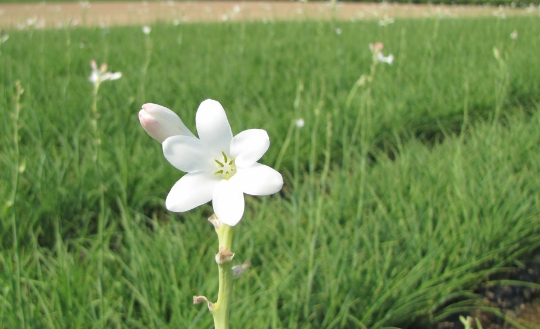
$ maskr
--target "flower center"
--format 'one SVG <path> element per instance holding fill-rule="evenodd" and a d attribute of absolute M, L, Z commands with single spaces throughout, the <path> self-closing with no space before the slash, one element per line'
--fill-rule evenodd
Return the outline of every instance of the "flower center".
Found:
<path fill-rule="evenodd" d="M 219 175 L 223 178 L 227 180 L 229 180 L 236 173 L 235 160 L 234 158 L 227 157 L 225 153 L 223 151 L 222 153 L 223 157 L 218 159 L 213 160 L 217 163 L 218 167 L 218 170 L 213 174 L 215 175 Z"/>

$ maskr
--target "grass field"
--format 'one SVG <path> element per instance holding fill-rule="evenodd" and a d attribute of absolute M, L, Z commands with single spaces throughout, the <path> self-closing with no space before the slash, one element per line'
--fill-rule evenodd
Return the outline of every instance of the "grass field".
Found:
<path fill-rule="evenodd" d="M 281 194 L 261 198 L 247 197 L 246 211 L 234 237 L 235 264 L 250 259 L 251 269 L 236 281 L 231 319 L 232 328 L 422 328 L 452 312 L 483 307 L 472 291 L 492 274 L 515 264 L 540 246 L 540 82 L 539 78 L 540 25 L 537 17 L 509 18 L 399 20 L 384 28 L 376 22 L 333 22 L 223 23 L 153 26 L 148 37 L 137 27 L 7 31 L 9 39 L 0 45 L 0 167 L 2 206 L 0 225 L 0 328 L 211 328 L 212 318 L 205 306 L 191 304 L 193 295 L 217 296 L 216 237 L 207 219 L 213 212 L 209 204 L 183 214 L 168 213 L 163 202 L 170 188 L 183 175 L 165 160 L 159 144 L 147 136 L 136 117 L 142 103 L 155 102 L 175 110 L 194 132 L 194 114 L 200 102 L 210 97 L 223 103 L 234 133 L 253 127 L 267 129 L 272 145 L 261 161 L 281 171 L 286 182 Z M 99 93 L 97 130 L 92 127 L 92 85 L 88 80 L 92 58 L 124 74 L 120 80 L 103 82 Z M 384 54 L 395 54 L 394 65 L 378 64 L 371 83 L 354 87 L 362 74 L 369 74 L 372 61 L 368 44 L 379 41 L 385 43 Z M 294 123 L 302 117 L 306 125 L 301 128 Z M 520 32 L 517 40 L 509 37 L 513 30 Z"/>

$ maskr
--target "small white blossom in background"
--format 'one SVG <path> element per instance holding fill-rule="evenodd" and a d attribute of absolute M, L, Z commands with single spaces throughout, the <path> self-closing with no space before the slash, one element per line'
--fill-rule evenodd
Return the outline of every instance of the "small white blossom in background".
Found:
<path fill-rule="evenodd" d="M 88 1 L 80 1 L 79 4 L 81 8 L 85 10 L 90 8 L 90 2 Z"/>
<path fill-rule="evenodd" d="M 272 168 L 257 162 L 269 148 L 270 143 L 267 131 L 260 129 L 250 129 L 233 136 L 226 114 L 220 103 L 214 100 L 205 100 L 200 105 L 196 114 L 196 125 L 199 138 L 195 137 L 185 126 L 179 117 L 167 108 L 154 104 L 145 104 L 139 114 L 139 118 L 143 127 L 150 136 L 161 142 L 165 158 L 176 168 L 187 173 L 173 186 L 166 199 L 166 209 L 175 212 L 184 212 L 211 201 L 216 215 L 222 223 L 234 227 L 242 218 L 245 206 L 244 194 L 255 195 L 268 195 L 276 193 L 281 190 L 283 183 L 282 175 Z"/>
<path fill-rule="evenodd" d="M 336 28 L 335 31 L 336 35 L 341 35 L 342 33 L 342 29 L 340 28 Z"/>
<path fill-rule="evenodd" d="M 498 10 L 494 11 L 493 10 L 493 15 L 501 19 L 505 19 L 506 17 L 506 13 L 503 6 L 502 5 L 498 7 Z"/>
<path fill-rule="evenodd" d="M 384 56 L 380 51 L 377 56 L 378 61 L 384 63 L 386 63 L 390 65 L 393 63 L 394 58 L 395 57 L 391 54 L 387 56 Z"/>
<path fill-rule="evenodd" d="M 394 57 L 392 54 L 387 55 L 389 56 L 384 56 L 382 52 L 383 47 L 384 49 L 384 44 L 380 42 L 378 42 L 374 44 L 370 43 L 369 46 L 373 56 L 379 62 L 386 63 L 390 65 L 393 63 Z"/>
<path fill-rule="evenodd" d="M 9 35 L 7 34 L 1 33 L 0 36 L 0 44 L 4 43 L 9 39 Z"/>
<path fill-rule="evenodd" d="M 149 35 L 151 32 L 151 28 L 150 26 L 146 26 L 146 25 L 142 27 L 142 31 L 145 35 Z"/>
<path fill-rule="evenodd" d="M 335 8 L 338 8 L 343 6 L 343 3 L 339 1 L 331 0 L 326 3 L 328 7 L 333 8 L 331 9 Z"/>
<path fill-rule="evenodd" d="M 299 119 L 295 121 L 295 123 L 296 127 L 301 128 L 303 128 L 305 126 L 305 122 L 303 118 L 299 118 Z"/>
<path fill-rule="evenodd" d="M 98 68 L 97 64 L 95 60 L 93 60 L 90 62 L 92 70 L 89 80 L 91 82 L 95 85 L 99 85 L 102 82 L 108 80 L 116 80 L 121 78 L 123 73 L 119 72 L 111 73 L 113 72 L 107 72 L 107 64 L 104 63 Z"/>
<path fill-rule="evenodd" d="M 386 16 L 383 19 L 378 22 L 380 26 L 387 26 L 394 23 L 395 22 L 394 18 L 393 18 Z"/>
<path fill-rule="evenodd" d="M 233 12 L 237 14 L 241 12 L 241 7 L 239 5 L 235 5 L 233 8 Z"/>
<path fill-rule="evenodd" d="M 515 30 L 510 34 L 510 38 L 514 40 L 518 38 L 519 35 L 517 30 Z"/>

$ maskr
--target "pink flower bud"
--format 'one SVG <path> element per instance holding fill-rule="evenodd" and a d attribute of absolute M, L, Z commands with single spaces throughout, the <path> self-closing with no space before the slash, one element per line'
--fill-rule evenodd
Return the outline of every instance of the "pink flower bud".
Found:
<path fill-rule="evenodd" d="M 169 109 L 159 105 L 150 103 L 148 103 L 143 105 L 138 115 L 141 125 L 150 136 L 162 144 L 168 137 L 180 135 L 194 137 L 190 130 L 186 127 L 178 115 Z"/>

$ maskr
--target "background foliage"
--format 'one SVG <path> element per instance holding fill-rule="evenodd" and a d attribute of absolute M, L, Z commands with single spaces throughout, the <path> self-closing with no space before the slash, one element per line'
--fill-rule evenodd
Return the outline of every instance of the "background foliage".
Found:
<path fill-rule="evenodd" d="M 473 292 L 490 274 L 504 269 L 539 247 L 539 106 L 540 62 L 533 60 L 540 49 L 540 25 L 537 17 L 520 18 L 398 20 L 385 28 L 374 22 L 230 23 L 155 26 L 147 37 L 136 27 L 9 31 L 9 39 L 0 46 L 0 108 L 2 131 L 0 138 L 0 193 L 3 205 L 0 224 L 0 328 L 206 328 L 212 323 L 205 307 L 190 305 L 193 294 L 215 298 L 217 278 L 213 257 L 216 239 L 209 223 L 210 205 L 180 215 L 164 210 L 164 197 L 181 174 L 164 160 L 160 146 L 140 128 L 136 114 L 144 102 L 159 103 L 176 111 L 193 131 L 196 106 L 206 98 L 218 99 L 225 107 L 234 133 L 253 127 L 266 128 L 273 144 L 261 162 L 280 168 L 287 184 L 278 196 L 247 199 L 246 212 L 234 238 L 237 263 L 249 258 L 252 269 L 236 282 L 232 319 L 235 328 L 368 328 L 425 326 L 451 312 L 479 306 Z M 102 84 L 99 97 L 99 148 L 91 122 L 92 87 L 88 80 L 91 59 L 108 63 L 111 70 L 124 72 L 123 79 Z M 368 44 L 379 40 L 385 43 L 384 52 L 397 56 L 393 66 L 378 65 L 372 82 L 351 92 L 360 75 L 368 73 L 372 62 Z M 17 99 L 16 81 L 20 81 L 25 92 Z M 306 126 L 298 128 L 294 122 L 303 117 Z M 518 39 L 509 38 L 513 30 L 519 31 Z"/>

